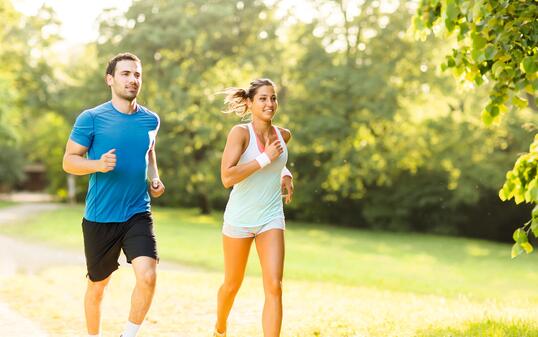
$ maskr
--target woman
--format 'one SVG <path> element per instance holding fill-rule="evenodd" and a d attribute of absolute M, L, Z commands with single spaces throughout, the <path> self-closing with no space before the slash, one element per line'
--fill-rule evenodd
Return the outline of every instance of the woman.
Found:
<path fill-rule="evenodd" d="M 284 234 L 285 224 L 282 197 L 283 190 L 286 204 L 291 202 L 293 193 L 292 176 L 285 167 L 288 155 L 286 145 L 292 135 L 289 130 L 273 126 L 272 121 L 278 107 L 275 84 L 270 79 L 258 79 L 251 82 L 249 89 L 227 88 L 225 102 L 227 109 L 223 112 L 234 112 L 242 117 L 251 114 L 251 123 L 235 125 L 228 136 L 221 163 L 221 179 L 226 188 L 233 186 L 224 215 L 223 234 L 223 244 L 225 271 L 224 281 L 218 292 L 217 319 L 214 336 L 220 337 L 226 335 L 226 323 L 236 294 L 242 282 L 252 241 L 255 241 L 261 265 L 265 297 L 262 321 L 264 336 L 269 337 L 279 336 L 282 322 L 282 284 L 284 253 Z"/>

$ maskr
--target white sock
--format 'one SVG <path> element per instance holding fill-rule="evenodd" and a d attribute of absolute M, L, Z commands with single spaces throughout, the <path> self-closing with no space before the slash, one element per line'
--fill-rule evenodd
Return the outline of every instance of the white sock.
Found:
<path fill-rule="evenodd" d="M 135 337 L 140 327 L 140 325 L 135 324 L 129 321 L 128 321 L 126 325 L 123 334 L 122 332 L 122 337 Z"/>

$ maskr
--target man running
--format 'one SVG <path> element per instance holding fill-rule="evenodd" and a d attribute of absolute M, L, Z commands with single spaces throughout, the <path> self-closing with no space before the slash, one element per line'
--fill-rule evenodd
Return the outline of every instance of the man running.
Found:
<path fill-rule="evenodd" d="M 165 187 L 159 178 L 155 150 L 155 141 L 160 121 L 156 114 L 135 102 L 142 83 L 142 66 L 139 58 L 129 52 L 117 55 L 109 61 L 106 71 L 105 80 L 111 91 L 112 100 L 84 111 L 78 116 L 67 144 L 62 166 L 67 173 L 77 175 L 90 175 L 84 218 L 82 223 L 88 280 L 84 303 L 88 336 L 100 336 L 100 309 L 104 290 L 112 274 L 119 267 L 118 260 L 121 249 L 132 266 L 137 281 L 132 295 L 129 317 L 122 337 L 135 337 L 150 306 L 154 294 L 158 256 L 150 207 L 150 196 L 159 197 L 164 193 Z M 148 193 L 148 179 L 152 181 Z"/>

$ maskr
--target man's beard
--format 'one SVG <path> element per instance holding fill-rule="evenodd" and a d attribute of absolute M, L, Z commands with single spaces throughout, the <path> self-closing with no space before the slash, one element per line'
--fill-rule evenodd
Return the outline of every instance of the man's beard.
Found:
<path fill-rule="evenodd" d="M 119 97 L 128 101 L 132 101 L 137 98 L 138 92 L 138 91 L 133 93 L 131 92 L 125 92 L 117 93 L 117 94 Z"/>

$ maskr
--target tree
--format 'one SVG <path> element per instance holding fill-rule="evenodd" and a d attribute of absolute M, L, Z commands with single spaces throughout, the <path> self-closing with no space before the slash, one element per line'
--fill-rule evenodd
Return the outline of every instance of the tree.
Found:
<path fill-rule="evenodd" d="M 18 96 L 15 87 L 17 74 L 15 70 L 19 67 L 20 61 L 16 56 L 14 47 L 11 43 L 10 34 L 17 29 L 20 16 L 14 9 L 9 1 L 5 0 L 0 0 L 0 17 L 3 23 L 0 29 L 0 43 L 2 47 L 0 50 L 0 100 L 2 103 L 0 107 L 0 188 L 10 188 L 23 178 L 22 170 L 23 158 L 20 147 L 21 143 L 21 139 L 18 128 L 16 127 L 18 119 L 16 103 Z"/>
<path fill-rule="evenodd" d="M 222 114 L 222 97 L 214 94 L 229 86 L 246 86 L 251 79 L 264 76 L 273 77 L 279 73 L 279 49 L 276 33 L 277 23 L 272 16 L 274 11 L 261 1 L 234 2 L 228 1 L 169 1 L 135 1 L 125 16 L 105 15 L 101 24 L 101 38 L 98 50 L 102 61 L 121 50 L 130 50 L 142 58 L 145 76 L 144 87 L 140 100 L 159 113 L 161 120 L 161 129 L 158 141 L 159 165 L 166 183 L 172 184 L 167 199 L 172 204 L 197 205 L 204 214 L 212 209 L 212 202 L 225 199 L 226 191 L 219 187 L 220 154 L 224 145 L 227 131 L 235 120 Z"/>
<path fill-rule="evenodd" d="M 534 99 L 538 90 L 538 8 L 538 2 L 522 0 L 513 1 L 485 0 L 481 1 L 463 0 L 421 0 L 414 21 L 414 26 L 418 32 L 425 34 L 435 31 L 457 34 L 458 42 L 451 55 L 447 56 L 443 68 L 452 68 L 455 75 L 478 86 L 486 82 L 491 83 L 489 101 L 482 113 L 482 119 L 486 124 L 490 124 L 499 118 L 500 113 L 508 111 L 510 105 L 514 109 L 520 109 L 529 105 L 533 110 L 537 111 Z M 536 151 L 536 143 L 532 143 L 530 152 L 519 157 L 512 171 L 507 173 L 505 183 L 499 194 L 502 200 L 515 199 L 516 203 L 526 202 L 536 204 L 538 200 L 538 186 Z M 532 247 L 528 242 L 527 234 L 532 230 L 537 233 L 538 208 L 534 208 L 532 220 L 515 231 L 513 237 L 516 242 L 512 250 L 512 258 L 524 252 L 531 253 Z"/>

